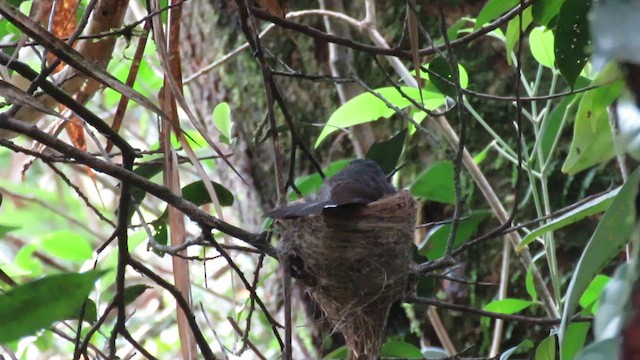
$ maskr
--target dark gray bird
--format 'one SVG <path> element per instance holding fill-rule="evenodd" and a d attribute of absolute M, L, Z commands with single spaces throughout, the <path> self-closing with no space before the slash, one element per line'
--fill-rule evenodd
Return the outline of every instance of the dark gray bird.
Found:
<path fill-rule="evenodd" d="M 380 167 L 375 161 L 366 159 L 358 159 L 352 161 L 348 166 L 324 183 L 315 201 L 311 201 L 292 204 L 269 212 L 266 216 L 276 219 L 287 219 L 320 215 L 324 209 L 361 204 L 367 204 L 397 193 L 396 189 L 388 182 L 386 176 Z"/>

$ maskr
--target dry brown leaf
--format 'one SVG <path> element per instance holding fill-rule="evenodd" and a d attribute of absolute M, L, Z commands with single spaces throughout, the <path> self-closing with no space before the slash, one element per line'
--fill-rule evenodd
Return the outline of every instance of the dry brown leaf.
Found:
<path fill-rule="evenodd" d="M 77 0 L 58 0 L 55 5 L 55 9 L 53 9 L 53 13 L 51 31 L 57 38 L 61 39 L 69 37 L 73 32 L 77 24 L 77 13 L 78 7 Z M 53 63 L 57 58 L 53 53 L 48 52 L 46 57 L 47 59 L 47 64 Z M 55 68 L 54 73 L 61 71 L 65 64 L 61 63 Z"/>
<path fill-rule="evenodd" d="M 278 0 L 256 0 L 260 6 L 266 9 L 270 14 L 284 18 L 286 13 L 284 5 Z"/>

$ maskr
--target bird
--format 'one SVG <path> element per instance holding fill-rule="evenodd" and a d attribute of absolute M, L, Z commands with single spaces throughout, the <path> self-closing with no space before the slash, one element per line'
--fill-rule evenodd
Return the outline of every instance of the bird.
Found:
<path fill-rule="evenodd" d="M 292 219 L 320 215 L 326 209 L 336 208 L 357 205 L 365 205 L 397 193 L 396 189 L 387 181 L 387 176 L 375 161 L 368 159 L 357 159 L 350 162 L 348 166 L 336 174 L 323 184 L 315 200 L 296 203 L 280 208 L 275 209 L 267 213 L 266 216 L 275 219 Z"/>

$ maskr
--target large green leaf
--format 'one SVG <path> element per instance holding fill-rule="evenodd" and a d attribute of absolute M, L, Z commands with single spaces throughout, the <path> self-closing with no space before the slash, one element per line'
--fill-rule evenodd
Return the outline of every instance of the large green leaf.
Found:
<path fill-rule="evenodd" d="M 385 141 L 374 143 L 368 151 L 365 158 L 376 161 L 380 166 L 385 174 L 390 174 L 396 167 L 400 156 L 402 152 L 407 133 L 407 129 L 405 128 L 391 138 Z"/>
<path fill-rule="evenodd" d="M 640 168 L 637 168 L 629 177 L 627 182 L 622 187 L 613 202 L 603 216 L 591 238 L 586 246 L 574 271 L 565 296 L 565 302 L 559 332 L 561 348 L 570 340 L 567 336 L 567 331 L 571 318 L 574 314 L 580 298 L 591 281 L 621 250 L 629 240 L 634 229 L 636 218 L 636 197 L 638 193 L 638 184 L 640 180 Z"/>
<path fill-rule="evenodd" d="M 555 54 L 557 66 L 565 80 L 573 87 L 576 79 L 582 70 L 588 59 L 588 49 L 591 44 L 589 26 L 589 22 L 587 17 L 591 4 L 592 0 L 565 0 L 561 7 L 555 33 Z"/>
<path fill-rule="evenodd" d="M 579 299 L 579 303 L 582 308 L 587 309 L 593 314 L 597 313 L 599 306 L 598 301 L 605 287 L 610 281 L 610 277 L 603 275 L 597 275 L 586 288 L 583 294 Z"/>
<path fill-rule="evenodd" d="M 563 129 L 563 124 L 569 122 L 565 119 L 573 118 L 576 111 L 574 105 L 578 104 L 583 95 L 581 92 L 564 97 L 560 102 L 551 112 L 549 116 L 545 119 L 541 127 L 540 134 L 540 145 L 542 149 L 543 157 L 545 161 L 549 158 L 553 146 L 557 141 Z M 590 81 L 583 77 L 579 77 L 575 84 L 578 89 L 589 85 Z"/>
<path fill-rule="evenodd" d="M 556 360 L 556 336 L 557 335 L 553 334 L 544 339 L 537 347 L 535 353 L 535 360 Z"/>
<path fill-rule="evenodd" d="M 522 16 L 515 17 L 509 21 L 507 28 L 506 35 L 506 58 L 508 63 L 512 65 L 512 58 L 511 54 L 513 53 L 517 43 L 520 41 L 520 31 L 521 28 L 524 33 L 531 23 L 532 23 L 533 19 L 531 8 L 529 7 L 523 11 Z M 522 18 L 522 25 L 519 23 Z"/>
<path fill-rule="evenodd" d="M 428 65 L 428 69 L 436 73 L 445 79 L 451 82 L 455 82 L 455 77 L 449 63 L 445 58 L 438 56 L 431 61 Z M 429 75 L 428 77 L 433 85 L 442 93 L 451 97 L 456 97 L 456 87 L 450 84 L 446 81 L 436 76 Z M 461 88 L 466 88 L 469 82 L 468 75 L 465 68 L 460 64 L 458 64 L 458 80 Z"/>
<path fill-rule="evenodd" d="M 485 5 L 480 12 L 477 17 L 476 22 L 474 30 L 478 29 L 485 24 L 518 5 L 520 1 L 518 0 L 489 0 Z"/>
<path fill-rule="evenodd" d="M 543 27 L 536 27 L 529 33 L 529 44 L 531 52 L 536 61 L 542 65 L 552 69 L 555 68 L 554 39 L 554 35 L 552 31 Z"/>
<path fill-rule="evenodd" d="M 423 359 L 423 355 L 419 348 L 414 345 L 410 343 L 398 341 L 389 341 L 382 345 L 380 352 L 380 356 L 384 358 L 391 358 L 414 359 Z"/>
<path fill-rule="evenodd" d="M 525 309 L 533 304 L 533 302 L 526 300 L 511 298 L 507 298 L 500 300 L 495 300 L 484 306 L 482 310 L 493 312 L 505 314 L 513 314 L 521 311 Z"/>
<path fill-rule="evenodd" d="M 584 346 L 589 329 L 591 324 L 587 322 L 576 322 L 578 323 L 573 323 L 568 326 L 565 336 L 566 341 L 562 342 L 560 347 L 561 359 L 566 360 L 572 360 L 576 355 Z"/>
<path fill-rule="evenodd" d="M 86 237 L 78 233 L 68 230 L 61 230 L 46 234 L 41 240 L 42 249 L 46 252 L 61 259 L 73 261 L 83 261 L 92 258 L 92 249 Z"/>
<path fill-rule="evenodd" d="M 445 255 L 446 245 L 451 232 L 452 224 L 444 224 L 433 228 L 427 235 L 424 240 L 419 246 L 418 253 L 432 260 L 440 258 Z M 469 240 L 476 231 L 481 222 L 485 220 L 491 212 L 482 210 L 484 211 L 474 211 L 459 221 L 455 239 L 453 245 L 459 246 Z"/>
<path fill-rule="evenodd" d="M 538 24 L 546 26 L 557 16 L 564 1 L 565 0 L 537 0 L 532 4 L 533 11 L 532 11 L 534 19 Z"/>
<path fill-rule="evenodd" d="M 338 130 L 364 123 L 375 121 L 381 118 L 387 118 L 391 116 L 395 113 L 394 109 L 388 107 L 386 103 L 371 93 L 363 93 L 353 98 L 341 106 L 332 114 L 319 136 L 315 144 L 316 148 L 325 140 L 327 136 Z M 394 87 L 387 87 L 373 90 L 379 95 L 396 108 L 402 109 L 412 104 L 405 96 L 406 96 L 419 103 L 421 98 L 419 89 L 412 87 L 402 87 L 400 88 L 404 95 Z M 444 104 L 444 97 L 442 94 L 425 90 L 422 90 L 423 106 L 428 109 L 432 110 Z"/>
<path fill-rule="evenodd" d="M 454 204 L 456 199 L 454 185 L 454 167 L 452 161 L 440 161 L 433 164 L 419 176 L 411 186 L 410 191 L 412 195 L 428 200 L 445 203 Z"/>
<path fill-rule="evenodd" d="M 610 205 L 619 192 L 620 188 L 617 188 L 593 199 L 566 213 L 556 218 L 554 218 L 525 236 L 517 247 L 517 251 L 520 251 L 526 247 L 538 237 L 545 233 L 559 229 L 579 221 L 589 216 L 605 211 Z"/>
<path fill-rule="evenodd" d="M 13 288 L 0 296 L 0 343 L 5 343 L 16 340 L 24 336 L 33 334 L 39 330 L 49 326 L 54 322 L 72 318 L 78 315 L 82 305 L 94 286 L 94 282 L 101 276 L 103 272 L 93 271 L 83 273 L 73 273 L 53 275 Z"/>
<path fill-rule="evenodd" d="M 609 65 L 593 80 L 592 85 L 600 86 L 585 93 L 580 101 L 575 121 L 573 137 L 569 153 L 562 167 L 563 173 L 574 174 L 591 166 L 608 161 L 616 154 L 607 108 L 620 95 L 625 83 L 619 79 L 619 72 L 614 63 Z"/>

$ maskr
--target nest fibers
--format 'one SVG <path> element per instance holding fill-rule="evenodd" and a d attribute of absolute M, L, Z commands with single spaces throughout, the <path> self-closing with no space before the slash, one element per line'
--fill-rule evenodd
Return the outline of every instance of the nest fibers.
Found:
<path fill-rule="evenodd" d="M 280 252 L 281 259 L 291 256 L 295 274 L 307 285 L 309 292 L 324 312 L 331 323 L 343 334 L 349 348 L 349 359 L 377 359 L 390 307 L 392 303 L 404 297 L 410 289 L 410 275 L 413 271 L 412 244 L 416 215 L 416 203 L 406 190 L 368 204 L 326 209 L 318 216 L 279 220 L 283 230 Z"/>

